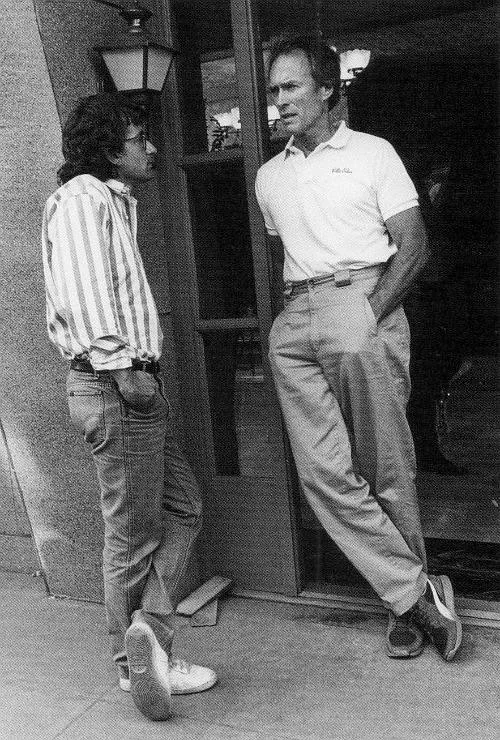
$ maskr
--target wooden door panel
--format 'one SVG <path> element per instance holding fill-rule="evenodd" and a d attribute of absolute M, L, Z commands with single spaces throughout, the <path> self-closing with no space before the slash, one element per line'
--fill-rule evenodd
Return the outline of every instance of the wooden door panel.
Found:
<path fill-rule="evenodd" d="M 210 500 L 205 504 L 205 531 L 203 546 L 206 560 L 199 563 L 202 572 L 208 568 L 208 573 L 216 573 L 234 578 L 239 588 L 268 591 L 293 595 L 297 593 L 293 542 L 291 535 L 290 509 L 287 497 L 283 496 L 283 479 L 257 479 L 245 478 L 235 479 L 219 477 L 212 480 Z"/>

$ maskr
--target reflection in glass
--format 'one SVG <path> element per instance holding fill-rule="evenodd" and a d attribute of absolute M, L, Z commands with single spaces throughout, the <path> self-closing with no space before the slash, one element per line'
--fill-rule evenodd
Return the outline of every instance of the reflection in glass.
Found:
<path fill-rule="evenodd" d="M 216 115 L 230 110 L 238 105 L 238 95 L 234 59 L 230 51 L 233 46 L 230 0 L 200 3 L 196 0 L 173 0 L 172 6 L 177 32 L 177 43 L 182 52 L 177 59 L 176 67 L 178 76 L 183 128 L 184 154 L 200 154 L 232 146 L 228 136 L 221 138 Z"/>
<path fill-rule="evenodd" d="M 214 113 L 210 115 L 209 135 L 209 145 L 210 151 L 225 149 L 234 149 L 242 146 L 241 133 L 241 124 L 239 107 L 234 107 L 229 111 L 223 111 L 219 113 Z M 279 112 L 275 105 L 269 104 L 267 107 L 267 116 L 270 136 L 271 140 L 284 137 L 282 124 L 280 122 Z"/>
<path fill-rule="evenodd" d="M 235 330 L 230 332 L 205 334 L 204 339 L 205 362 L 207 374 L 216 470 L 219 475 L 263 477 L 269 477 L 272 473 L 277 455 L 275 445 L 270 440 L 268 429 L 270 399 L 262 371 L 262 357 L 258 330 Z"/>
<path fill-rule="evenodd" d="M 237 148 L 242 147 L 241 136 L 241 127 L 239 119 L 238 98 L 234 57 L 227 57 L 210 60 L 201 61 L 201 72 L 207 132 L 207 147 L 209 151 Z"/>

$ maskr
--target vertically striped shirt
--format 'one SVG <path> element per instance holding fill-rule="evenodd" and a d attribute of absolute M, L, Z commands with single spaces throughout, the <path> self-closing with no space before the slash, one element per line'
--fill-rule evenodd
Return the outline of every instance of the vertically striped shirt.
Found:
<path fill-rule="evenodd" d="M 88 359 L 97 371 L 130 367 L 132 359 L 158 360 L 161 353 L 162 335 L 157 312 L 137 245 L 136 201 L 124 184 L 111 179 L 105 183 L 90 175 L 80 175 L 70 180 L 48 198 L 44 212 L 42 232 L 43 265 L 46 289 L 47 326 L 50 339 L 66 359 L 82 356 Z"/>

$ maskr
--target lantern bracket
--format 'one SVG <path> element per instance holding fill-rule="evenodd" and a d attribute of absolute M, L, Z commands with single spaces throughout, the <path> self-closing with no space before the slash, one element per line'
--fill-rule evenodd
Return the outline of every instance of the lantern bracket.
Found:
<path fill-rule="evenodd" d="M 118 9 L 120 14 L 126 21 L 128 25 L 128 31 L 131 33 L 141 33 L 145 31 L 143 25 L 152 15 L 151 11 L 143 7 L 137 2 L 130 2 L 125 5 L 113 2 L 110 0 L 94 0 L 94 2 L 112 7 Z"/>

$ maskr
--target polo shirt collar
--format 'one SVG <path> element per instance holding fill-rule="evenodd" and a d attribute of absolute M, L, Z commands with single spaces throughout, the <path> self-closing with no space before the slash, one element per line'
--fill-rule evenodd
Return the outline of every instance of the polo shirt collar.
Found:
<path fill-rule="evenodd" d="M 347 144 L 351 134 L 351 130 L 347 126 L 345 120 L 342 119 L 339 126 L 331 138 L 326 141 L 319 144 L 314 151 L 316 151 L 327 147 L 339 149 L 344 147 Z M 287 143 L 285 147 L 284 154 L 285 159 L 289 155 L 302 151 L 293 145 L 294 137 L 293 135 Z"/>

